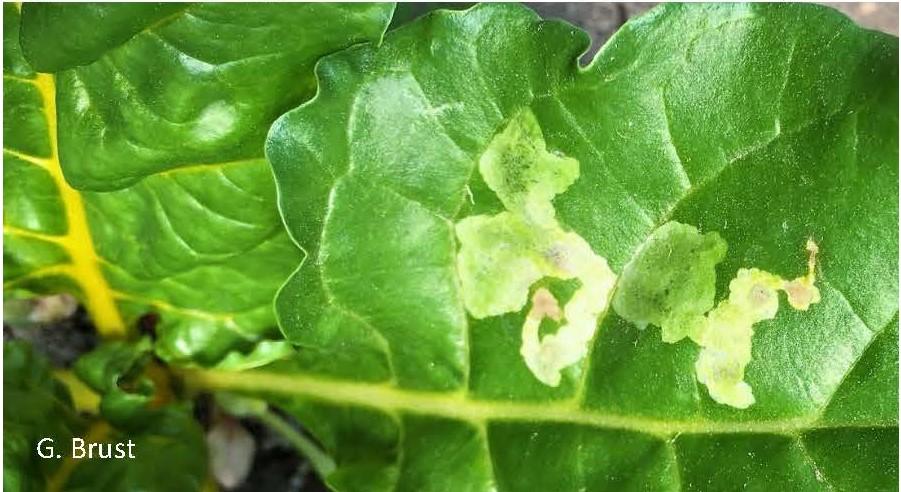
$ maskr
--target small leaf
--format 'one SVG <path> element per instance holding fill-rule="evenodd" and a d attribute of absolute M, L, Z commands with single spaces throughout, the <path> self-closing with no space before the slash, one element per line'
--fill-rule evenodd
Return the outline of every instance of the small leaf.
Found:
<path fill-rule="evenodd" d="M 102 440 L 107 443 L 121 443 L 120 449 L 127 453 L 129 441 L 134 459 L 81 459 L 65 482 L 64 490 L 80 491 L 95 490 L 99 484 L 103 484 L 104 489 L 113 492 L 126 492 L 138 490 L 199 492 L 207 475 L 207 453 L 202 429 L 192 417 L 189 409 L 183 406 L 170 405 L 162 409 L 156 417 L 140 430 L 130 430 L 126 433 L 110 432 Z"/>
<path fill-rule="evenodd" d="M 217 363 L 214 367 L 218 369 L 239 371 L 264 366 L 274 361 L 291 356 L 295 353 L 293 347 L 288 343 L 284 341 L 277 341 L 263 340 L 256 345 L 252 351 L 246 354 L 242 354 L 237 352 L 230 352 Z"/>
<path fill-rule="evenodd" d="M 152 416 L 154 409 L 149 408 L 157 389 L 153 381 L 143 373 L 148 361 L 151 347 L 149 340 L 145 338 L 136 343 L 128 343 L 117 341 L 107 343 L 78 359 L 74 367 L 76 375 L 101 396 L 100 411 L 104 418 L 119 426 L 128 426 L 137 421 L 141 425 Z"/>

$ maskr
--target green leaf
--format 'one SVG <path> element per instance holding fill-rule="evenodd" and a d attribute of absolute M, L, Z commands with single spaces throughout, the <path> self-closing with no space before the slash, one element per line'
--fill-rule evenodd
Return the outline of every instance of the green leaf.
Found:
<path fill-rule="evenodd" d="M 109 342 L 76 360 L 74 369 L 77 376 L 101 396 L 100 413 L 109 421 L 118 425 L 127 425 L 136 420 L 143 422 L 149 418 L 152 412 L 150 406 L 155 390 L 154 383 L 142 374 L 147 362 L 151 348 L 149 340 L 145 338 L 136 343 L 128 343 L 119 341 Z"/>
<path fill-rule="evenodd" d="M 62 490 L 69 492 L 84 492 L 103 490 L 127 492 L 142 490 L 155 492 L 178 491 L 201 491 L 207 476 L 207 452 L 202 428 L 193 419 L 188 407 L 173 405 L 163 408 L 152 421 L 141 430 L 122 433 L 115 432 L 108 435 L 105 440 L 114 443 L 132 443 L 134 459 L 82 459 L 68 478 Z"/>
<path fill-rule="evenodd" d="M 199 491 L 206 476 L 206 449 L 201 428 L 186 405 L 168 405 L 138 414 L 131 411 L 127 429 L 112 426 L 104 419 L 77 416 L 67 388 L 53 377 L 48 362 L 35 354 L 27 345 L 17 342 L 5 342 L 4 347 L 4 396 L 8 399 L 4 407 L 4 491 L 42 491 L 46 490 L 131 492 L 135 490 L 162 491 Z M 132 371 L 133 356 L 146 352 L 146 343 L 129 347 L 117 343 L 88 356 L 107 374 L 100 379 L 115 381 L 105 386 L 111 393 L 102 392 L 104 400 L 115 392 L 124 393 L 116 386 L 126 375 L 116 371 Z M 113 443 L 113 454 L 120 448 L 126 454 L 130 448 L 135 458 L 101 459 L 96 448 L 94 458 L 75 456 L 84 444 L 84 450 L 88 452 L 91 443 Z M 60 458 L 41 458 L 37 453 L 39 443 L 45 438 L 52 438 L 52 442 L 41 442 L 41 453 L 47 453 L 49 445 Z"/>
<path fill-rule="evenodd" d="M 42 72 L 55 72 L 91 63 L 101 57 L 106 51 L 124 43 L 147 27 L 167 21 L 167 17 L 179 15 L 188 5 L 178 3 L 158 4 L 150 3 L 135 5 L 67 4 L 57 3 L 35 8 L 25 8 L 22 21 L 24 27 L 21 39 L 22 49 L 36 70 Z"/>
<path fill-rule="evenodd" d="M 338 464 L 327 480 L 337 490 L 730 490 L 734 489 L 851 490 L 860 477 L 874 490 L 897 489 L 897 405 L 897 333 L 898 263 L 898 51 L 896 38 L 861 29 L 833 10 L 813 5 L 666 4 L 624 26 L 586 69 L 575 61 L 588 45 L 587 35 L 561 22 L 545 22 L 518 5 L 485 4 L 462 13 L 438 12 L 389 34 L 380 46 L 362 45 L 325 58 L 318 64 L 319 94 L 275 122 L 267 144 L 287 228 L 308 257 L 277 297 L 278 321 L 289 340 L 300 346 L 297 356 L 263 370 L 234 374 L 203 370 L 186 375 L 198 387 L 265 394 L 307 425 Z M 695 378 L 698 347 L 689 339 L 666 344 L 654 323 L 642 330 L 610 310 L 604 315 L 587 355 L 565 369 L 557 387 L 538 381 L 520 354 L 521 333 L 529 311 L 523 291 L 516 291 L 520 310 L 498 315 L 472 314 L 457 266 L 462 218 L 528 216 L 546 232 L 554 222 L 583 239 L 619 275 L 661 226 L 673 220 L 720 236 L 729 249 L 716 265 L 716 302 L 726 298 L 729 282 L 740 268 L 756 268 L 790 279 L 807 272 L 806 240 L 819 244 L 816 284 L 823 298 L 806 311 L 781 309 L 775 318 L 754 324 L 752 357 L 744 375 L 757 401 L 744 411 L 714 402 Z M 497 158 L 513 171 L 545 152 L 578 161 L 578 179 L 558 188 L 551 204 L 532 176 L 510 172 L 509 190 L 527 190 L 519 203 L 485 175 Z M 544 238 L 512 219 L 499 220 L 498 238 L 527 257 L 522 267 L 499 272 L 512 278 L 542 264 L 532 248 Z M 532 114 L 540 130 L 503 147 L 507 126 Z M 541 274 L 566 279 L 563 270 Z"/>
<path fill-rule="evenodd" d="M 133 459 L 80 461 L 66 479 L 64 490 L 96 490 L 98 486 L 121 491 L 142 490 L 200 490 L 207 475 L 207 451 L 202 427 L 194 420 L 189 403 L 169 403 L 172 396 L 168 378 L 151 360 L 151 343 L 145 338 L 133 343 L 117 341 L 108 342 L 77 360 L 74 373 L 101 396 L 99 408 L 101 417 L 114 427 L 106 429 L 105 442 L 132 442 Z M 168 470 L 164 475 L 158 472 L 163 469 Z"/>
<path fill-rule="evenodd" d="M 289 357 L 294 354 L 294 350 L 290 343 L 283 340 L 263 340 L 256 345 L 252 351 L 245 354 L 235 352 L 231 352 L 216 364 L 215 368 L 219 369 L 239 371 L 264 366 L 269 363 L 284 358 Z"/>
<path fill-rule="evenodd" d="M 3 486 L 4 490 L 20 492 L 45 490 L 46 478 L 60 467 L 60 460 L 43 459 L 35 453 L 38 443 L 45 438 L 50 438 L 55 443 L 66 443 L 81 433 L 86 423 L 74 411 L 71 397 L 63 385 L 54 379 L 48 362 L 33 352 L 27 344 L 20 342 L 3 342 L 4 370 L 4 449 Z"/>
<path fill-rule="evenodd" d="M 159 313 L 157 352 L 165 359 L 212 364 L 226 356 L 248 354 L 259 340 L 278 337 L 271 305 L 273 294 L 300 257 L 284 230 L 276 208 L 274 183 L 263 155 L 264 134 L 275 117 L 313 94 L 313 66 L 320 56 L 363 40 L 379 40 L 390 19 L 392 4 L 305 4 L 79 5 L 24 4 L 21 31 L 27 63 L 17 45 L 18 13 L 14 4 L 5 4 L 4 31 L 4 177 L 9 191 L 4 195 L 5 287 L 44 292 L 71 291 L 80 296 L 101 333 L 120 335 L 148 310 Z M 37 75 L 30 67 L 58 72 Z"/>

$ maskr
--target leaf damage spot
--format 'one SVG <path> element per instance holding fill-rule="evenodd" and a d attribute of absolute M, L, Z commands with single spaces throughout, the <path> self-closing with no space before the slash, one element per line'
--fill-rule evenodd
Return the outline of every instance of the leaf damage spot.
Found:
<path fill-rule="evenodd" d="M 550 386 L 559 386 L 563 369 L 580 361 L 585 355 L 596 330 L 598 317 L 606 310 L 616 278 L 604 258 L 595 254 L 588 243 L 578 234 L 564 229 L 557 221 L 552 199 L 567 189 L 579 176 L 579 164 L 577 160 L 548 151 L 539 125 L 532 111 L 524 109 L 492 141 L 479 160 L 479 171 L 486 184 L 495 192 L 506 210 L 493 216 L 483 215 L 467 217 L 457 223 L 456 231 L 460 244 L 457 260 L 465 306 L 473 317 L 482 318 L 524 310 L 532 284 L 546 277 L 568 280 L 576 278 L 581 284 L 561 311 L 557 299 L 546 289 L 538 288 L 532 298 L 532 307 L 523 325 L 521 353 L 526 364 L 537 379 Z M 545 317 L 563 322 L 556 332 L 540 337 L 539 327 Z"/>
<path fill-rule="evenodd" d="M 751 387 L 744 380 L 745 368 L 750 361 L 753 324 L 776 317 L 779 306 L 779 290 L 784 291 L 791 306 L 798 310 L 806 310 L 820 299 L 820 292 L 814 284 L 818 245 L 809 239 L 806 246 L 809 255 L 807 274 L 792 280 L 786 280 L 774 274 L 754 268 L 739 270 L 729 286 L 729 296 L 714 307 L 716 276 L 715 266 L 725 257 L 727 245 L 717 233 L 701 234 L 696 228 L 675 222 L 669 222 L 656 230 L 636 256 L 625 268 L 613 301 L 614 308 L 620 316 L 642 328 L 649 324 L 660 325 L 664 342 L 675 343 L 687 337 L 702 347 L 695 365 L 698 381 L 706 386 L 712 399 L 719 403 L 745 409 L 755 402 Z"/>
<path fill-rule="evenodd" d="M 203 109 L 197 118 L 193 125 L 192 134 L 196 139 L 203 141 L 214 141 L 228 136 L 235 128 L 237 121 L 237 111 L 235 107 L 221 100 L 212 103 Z"/>
<path fill-rule="evenodd" d="M 613 307 L 619 315 L 643 329 L 650 323 L 661 327 L 663 341 L 674 344 L 687 336 L 696 340 L 705 323 L 703 316 L 715 306 L 716 266 L 726 257 L 727 243 L 715 232 L 701 234 L 695 227 L 671 221 L 656 229 L 630 263 L 626 265 L 613 300 Z"/>
<path fill-rule="evenodd" d="M 547 278 L 578 281 L 579 286 L 564 306 L 545 286 L 535 289 L 523 324 L 520 354 L 533 375 L 547 386 L 559 386 L 562 370 L 584 359 L 596 331 L 598 320 L 607 308 L 618 277 L 581 236 L 565 229 L 557 220 L 552 198 L 566 191 L 579 177 L 579 161 L 547 149 L 538 121 L 529 109 L 522 111 L 494 138 L 479 160 L 479 173 L 506 209 L 498 214 L 469 216 L 455 224 L 460 247 L 456 259 L 466 309 L 475 319 L 523 311 L 535 283 Z M 701 234 L 695 227 L 671 221 L 656 229 L 625 269 L 611 303 L 622 317 L 643 329 L 650 323 L 661 327 L 663 340 L 672 344 L 688 337 L 702 348 L 695 365 L 697 380 L 706 386 L 713 401 L 743 409 L 754 403 L 752 388 L 744 380 L 745 369 L 750 360 L 754 324 L 776 317 L 779 306 L 778 291 L 784 291 L 792 308 L 804 311 L 821 299 L 815 281 L 817 244 L 808 240 L 808 274 L 791 280 L 754 268 L 740 270 L 730 284 L 729 297 L 715 305 L 716 267 L 725 257 L 728 244 L 715 232 Z M 558 330 L 542 335 L 542 322 L 552 319 Z"/>
<path fill-rule="evenodd" d="M 819 289 L 814 285 L 817 248 L 816 242 L 808 240 L 806 248 L 809 254 L 807 274 L 789 281 L 771 273 L 754 268 L 740 269 L 729 285 L 729 297 L 718 304 L 716 308 L 707 315 L 707 326 L 698 341 L 702 348 L 695 365 L 698 381 L 707 386 L 711 398 L 720 403 L 740 408 L 746 408 L 755 402 L 751 388 L 744 380 L 744 371 L 751 358 L 751 345 L 754 323 L 775 318 L 779 307 L 778 290 L 786 292 L 789 303 L 794 309 L 805 311 L 813 304 L 820 301 Z"/>

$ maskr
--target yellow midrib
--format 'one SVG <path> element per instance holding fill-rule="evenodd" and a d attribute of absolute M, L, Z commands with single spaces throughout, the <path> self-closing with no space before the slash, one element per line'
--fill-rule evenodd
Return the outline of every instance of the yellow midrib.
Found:
<path fill-rule="evenodd" d="M 100 334 L 105 337 L 120 337 L 125 335 L 125 324 L 117 306 L 111 289 L 102 273 L 91 235 L 81 194 L 66 182 L 61 169 L 58 150 L 57 117 L 54 76 L 48 74 L 38 74 L 34 82 L 42 99 L 42 106 L 47 124 L 51 155 L 45 162 L 45 168 L 51 176 L 59 191 L 64 208 L 68 226 L 67 234 L 58 237 L 56 242 L 67 251 L 71 260 L 70 270 L 73 278 L 81 289 L 85 306 Z"/>
<path fill-rule="evenodd" d="M 388 411 L 440 417 L 482 424 L 492 421 L 507 421 L 568 423 L 608 429 L 638 432 L 664 438 L 671 438 L 680 434 L 732 433 L 762 433 L 794 436 L 806 431 L 850 426 L 820 422 L 817 415 L 776 420 L 735 422 L 701 420 L 671 420 L 649 417 L 614 414 L 580 407 L 572 401 L 550 402 L 479 400 L 467 396 L 465 392 L 432 392 L 407 390 L 380 383 L 364 383 L 322 378 L 298 374 L 285 374 L 262 371 L 237 372 L 218 370 L 192 369 L 179 372 L 188 387 L 195 390 L 226 391 L 279 394 L 339 405 L 359 406 Z M 872 423 L 860 427 L 876 427 L 884 424 Z"/>

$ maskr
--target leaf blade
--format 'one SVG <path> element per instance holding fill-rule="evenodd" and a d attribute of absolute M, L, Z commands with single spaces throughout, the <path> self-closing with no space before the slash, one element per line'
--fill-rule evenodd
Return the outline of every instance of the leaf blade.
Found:
<path fill-rule="evenodd" d="M 546 430 L 566 421 L 588 436 L 607 426 L 627 442 L 651 437 L 647 453 L 618 463 L 637 476 L 631 487 L 654 483 L 667 490 L 706 483 L 728 488 L 770 477 L 813 490 L 825 488 L 817 463 L 794 436 L 854 427 L 850 420 L 819 421 L 819 414 L 880 327 L 896 316 L 897 200 L 897 118 L 880 108 L 897 104 L 897 40 L 858 29 L 833 11 L 811 6 L 664 6 L 629 24 L 612 39 L 588 68 L 580 71 L 573 61 L 585 44 L 581 33 L 560 24 L 540 21 L 513 6 L 480 6 L 461 14 L 439 13 L 389 35 L 380 47 L 358 47 L 324 59 L 317 71 L 323 89 L 316 98 L 275 122 L 267 145 L 288 230 L 308 255 L 276 302 L 284 332 L 295 340 L 315 341 L 335 329 L 317 321 L 329 299 L 318 291 L 328 280 L 334 229 L 344 238 L 373 225 L 337 219 L 339 206 L 370 212 L 369 222 L 380 223 L 378 201 L 362 193 L 336 194 L 335 182 L 363 178 L 392 192 L 423 199 L 423 171 L 455 176 L 462 158 L 473 167 L 486 143 L 517 110 L 527 106 L 537 115 L 549 149 L 580 160 L 580 179 L 554 202 L 560 220 L 587 240 L 619 272 L 657 227 L 673 219 L 724 235 L 730 250 L 717 272 L 719 295 L 739 267 L 757 266 L 790 278 L 804 271 L 803 244 L 811 234 L 823 247 L 823 301 L 808 313 L 786 313 L 758 328 L 748 379 L 761 392 L 758 404 L 743 412 L 717 405 L 699 392 L 694 376 L 695 346 L 662 344 L 657 327 L 640 332 L 611 312 L 603 322 L 586 367 L 573 369 L 558 390 L 540 386 L 520 365 L 518 332 L 523 312 L 484 322 L 468 318 L 469 375 L 465 386 L 435 393 L 409 381 L 367 377 L 369 364 L 337 370 L 322 360 L 375 350 L 375 346 L 320 345 L 297 360 L 229 380 L 207 372 L 190 376 L 198 386 L 263 393 L 291 408 L 338 458 L 356 455 L 353 443 L 336 444 L 329 436 L 349 425 L 339 408 L 379 410 L 378 416 L 360 417 L 357 423 L 394 420 L 399 435 L 382 444 L 396 452 L 429 432 L 404 435 L 403 417 L 412 414 L 478 423 L 520 425 L 518 433 L 553 443 L 561 430 Z M 449 219 L 501 210 L 475 171 L 462 183 L 447 179 L 431 208 L 447 215 L 442 196 L 459 196 L 462 206 Z M 522 449 L 481 437 L 482 445 L 510 460 L 511 475 L 546 472 L 557 490 L 612 486 L 602 481 L 562 482 L 580 473 L 561 473 L 516 463 Z M 389 343 L 383 355 L 397 354 L 397 347 L 456 333 L 425 325 L 398 338 L 394 323 L 374 325 Z M 372 310 L 387 282 L 367 274 L 357 282 L 356 308 Z M 384 452 L 378 466 L 393 482 L 379 487 L 389 489 L 416 477 L 403 475 L 406 458 Z M 360 234 L 394 250 L 430 249 L 441 242 Z M 581 442 L 575 437 L 569 444 L 549 445 L 537 455 L 544 459 L 563 450 L 579 464 L 599 454 L 574 451 Z M 718 476 L 708 466 L 713 449 L 727 449 L 741 466 Z M 886 440 L 861 460 L 884 463 L 898 447 Z M 502 476 L 495 458 L 495 487 L 517 489 L 517 481 Z M 831 79 L 823 76 L 848 57 L 857 65 Z M 867 114 L 864 134 L 844 109 Z M 378 118 L 399 121 L 400 137 Z M 877 480 L 896 481 L 891 465 Z M 848 153 L 857 134 L 859 161 Z M 742 458 L 748 450 L 764 456 L 756 462 Z M 358 473 L 359 462 L 335 473 Z M 394 267 L 395 279 L 414 272 Z M 854 201 L 853 196 L 870 196 L 870 204 Z M 435 294 L 452 306 L 453 296 Z M 434 149 L 448 160 L 429 158 Z M 852 209 L 868 220 L 853 221 Z M 386 149 L 385 143 L 416 149 Z"/>
<path fill-rule="evenodd" d="M 275 188 L 261 149 L 267 126 L 283 108 L 311 95 L 313 63 L 322 55 L 364 39 L 379 39 L 394 7 L 390 4 L 355 5 L 235 6 L 25 5 L 21 27 L 26 56 L 37 66 L 57 73 L 34 75 L 15 38 L 5 44 L 4 73 L 7 95 L 4 157 L 6 178 L 22 178 L 23 191 L 45 191 L 5 198 L 6 287 L 42 292 L 65 290 L 81 295 L 100 328 L 120 335 L 148 311 L 161 315 L 159 354 L 169 360 L 210 365 L 225 357 L 251 353 L 258 340 L 278 337 L 270 299 L 287 271 L 300 257 L 283 231 L 275 205 Z M 20 22 L 16 6 L 4 6 L 9 33 L 17 34 Z M 58 30 L 72 32 L 81 40 L 67 49 L 56 43 Z M 242 122 L 223 132 L 229 114 Z M 205 66 L 190 54 L 209 58 Z M 68 228 L 55 214 L 66 213 Z M 336 21 L 320 29 L 318 21 Z M 20 94 L 11 92 L 23 87 L 31 92 Z M 58 206 L 54 194 L 66 199 Z"/>

